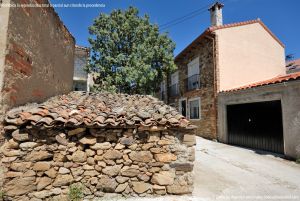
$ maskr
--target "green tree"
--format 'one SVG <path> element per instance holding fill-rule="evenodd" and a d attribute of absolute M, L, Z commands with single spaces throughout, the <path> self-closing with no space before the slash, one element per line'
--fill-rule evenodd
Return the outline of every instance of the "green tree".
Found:
<path fill-rule="evenodd" d="M 96 74 L 95 78 L 97 85 L 93 88 L 99 91 L 112 91 L 133 94 L 153 94 L 158 88 L 161 81 L 166 77 L 168 73 L 172 72 L 175 68 L 173 57 L 173 53 L 175 45 L 166 33 L 160 34 L 158 26 L 150 23 L 148 14 L 140 18 L 138 9 L 130 6 L 127 10 L 123 11 L 119 9 L 112 11 L 109 15 L 102 13 L 94 21 L 93 25 L 88 28 L 91 35 L 89 41 L 91 45 L 92 53 L 90 63 L 87 68 L 87 72 Z"/>

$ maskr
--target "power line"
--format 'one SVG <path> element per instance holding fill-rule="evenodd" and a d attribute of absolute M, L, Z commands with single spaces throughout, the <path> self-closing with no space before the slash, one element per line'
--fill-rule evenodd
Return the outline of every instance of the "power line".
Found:
<path fill-rule="evenodd" d="M 159 26 L 161 27 L 168 26 L 170 24 L 177 22 L 178 20 L 182 20 L 184 18 L 189 17 L 189 16 L 201 11 L 211 5 L 212 4 L 209 4 L 199 9 L 193 11 L 183 16 L 177 18 L 161 25 Z"/>
<path fill-rule="evenodd" d="M 199 13 L 197 13 L 187 18 L 185 18 L 175 23 L 168 25 L 170 26 L 166 26 L 164 27 L 160 29 L 163 30 L 164 30 L 168 28 L 176 25 L 186 21 L 195 17 L 207 11 L 203 11 Z"/>
<path fill-rule="evenodd" d="M 161 30 L 161 31 L 181 23 L 186 21 L 199 15 L 207 11 L 207 9 L 213 4 L 208 4 L 210 5 L 206 5 L 206 6 L 191 12 L 183 16 L 170 21 L 169 22 L 164 24 L 160 26 Z M 223 3 L 224 3 L 229 0 L 224 0 Z"/>

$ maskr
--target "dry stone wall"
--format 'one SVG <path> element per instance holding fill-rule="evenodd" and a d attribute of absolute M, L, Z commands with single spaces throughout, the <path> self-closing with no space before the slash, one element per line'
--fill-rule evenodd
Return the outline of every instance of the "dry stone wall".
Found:
<path fill-rule="evenodd" d="M 5 170 L 4 186 L 5 200 L 49 200 L 68 195 L 70 185 L 81 185 L 85 199 L 93 199 L 102 196 L 106 193 L 118 193 L 128 196 L 145 196 L 153 194 L 157 195 L 174 194 L 187 194 L 193 192 L 193 162 L 195 158 L 195 138 L 193 130 L 173 129 L 150 131 L 133 128 L 108 128 L 104 129 L 82 128 L 57 128 L 49 130 L 40 130 L 30 127 L 18 129 L 14 126 L 5 126 L 5 142 L 1 149 L 3 157 L 0 164 Z"/>

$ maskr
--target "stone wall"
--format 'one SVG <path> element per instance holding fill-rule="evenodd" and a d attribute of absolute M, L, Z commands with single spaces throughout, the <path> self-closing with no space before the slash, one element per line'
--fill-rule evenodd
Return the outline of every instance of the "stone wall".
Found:
<path fill-rule="evenodd" d="M 187 102 L 187 118 L 189 118 L 189 110 L 188 103 L 189 99 L 193 98 L 200 97 L 201 101 L 201 120 L 190 120 L 194 125 L 198 126 L 196 131 L 196 135 L 210 139 L 216 139 L 217 133 L 216 125 L 217 125 L 216 97 L 216 91 L 215 87 L 216 81 L 214 81 L 215 77 L 214 58 L 214 45 L 212 39 L 208 38 L 203 38 L 199 43 L 196 48 L 191 51 L 185 55 L 184 59 L 174 61 L 178 67 L 179 75 L 179 86 L 180 96 L 170 99 L 170 103 L 173 103 L 175 107 L 179 108 L 179 99 L 186 98 Z M 199 57 L 200 79 L 200 88 L 190 91 L 186 91 L 185 84 L 185 80 L 188 76 L 188 63 L 197 57 Z"/>
<path fill-rule="evenodd" d="M 153 194 L 157 195 L 174 194 L 185 194 L 193 192 L 193 162 L 195 158 L 195 138 L 193 130 L 159 130 L 150 132 L 133 128 L 107 129 L 88 129 L 84 128 L 68 129 L 35 130 L 34 128 L 18 129 L 14 126 L 5 126 L 5 132 L 6 141 L 1 149 L 4 156 L 1 161 L 1 166 L 5 168 L 4 192 L 7 199 L 18 200 L 40 199 L 47 200 L 58 198 L 67 197 L 70 184 L 82 186 L 85 198 L 94 198 L 102 196 L 106 193 L 120 193 L 127 196 L 145 196 Z"/>
<path fill-rule="evenodd" d="M 1 55 L 2 50 L 0 50 L 0 86 L 1 88 L 0 115 L 5 113 L 10 108 L 30 102 L 41 102 L 52 96 L 69 92 L 72 90 L 74 62 L 74 55 L 75 41 L 73 37 L 67 29 L 62 23 L 57 14 L 53 8 L 34 8 L 26 7 L 22 8 L 17 8 L 4 8 L 0 8 L 1 18 L 7 19 L 8 23 L 5 30 L 0 32 L 5 32 L 0 41 L 5 37 L 5 55 Z M 21 4 L 37 4 L 48 3 L 48 0 L 23 0 Z M 21 3 L 17 0 L 11 0 L 10 3 Z"/>

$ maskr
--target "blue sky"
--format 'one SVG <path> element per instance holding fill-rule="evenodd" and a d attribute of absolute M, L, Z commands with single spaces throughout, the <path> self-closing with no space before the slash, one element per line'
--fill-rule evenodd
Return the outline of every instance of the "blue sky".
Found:
<path fill-rule="evenodd" d="M 213 0 L 51 0 L 52 4 L 63 3 L 87 3 L 92 4 L 97 3 L 101 3 L 105 4 L 105 8 L 55 8 L 64 23 L 76 39 L 77 45 L 89 46 L 87 39 L 89 37 L 88 28 L 93 23 L 93 19 L 97 17 L 102 12 L 109 13 L 114 9 L 120 8 L 124 9 L 131 5 L 137 7 L 140 11 L 141 16 L 146 13 L 150 16 L 151 22 L 161 25 L 175 19 L 183 16 L 191 12 L 204 7 L 215 1 Z M 250 20 L 260 18 L 271 30 L 286 46 L 286 54 L 293 53 L 296 58 L 300 58 L 300 14 L 299 10 L 300 4 L 300 0 L 223 0 L 225 5 L 223 12 L 223 17 L 224 23 L 229 23 Z M 198 15 L 186 21 L 165 29 L 176 44 L 175 56 L 182 50 L 210 25 L 209 11 L 203 11 Z"/>

